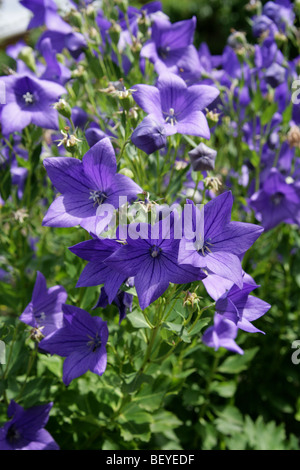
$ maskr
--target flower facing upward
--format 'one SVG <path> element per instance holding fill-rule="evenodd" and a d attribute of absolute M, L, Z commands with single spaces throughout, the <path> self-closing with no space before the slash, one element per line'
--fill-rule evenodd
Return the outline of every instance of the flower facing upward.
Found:
<path fill-rule="evenodd" d="M 188 88 L 183 79 L 172 73 L 167 72 L 159 76 L 156 87 L 148 85 L 141 84 L 133 86 L 133 97 L 138 105 L 154 119 L 158 123 L 163 125 L 168 136 L 178 133 L 198 136 L 210 139 L 210 130 L 206 119 L 202 111 L 214 101 L 219 94 L 218 89 L 212 86 L 204 85 L 194 85 Z"/>
<path fill-rule="evenodd" d="M 179 240 L 174 238 L 173 217 L 168 217 L 151 226 L 145 223 L 133 224 L 131 228 L 136 227 L 140 235 L 137 239 L 130 236 L 130 231 L 127 240 L 127 244 L 122 246 L 109 257 L 105 260 L 105 264 L 114 270 L 124 274 L 126 278 L 133 277 L 141 309 L 144 309 L 157 299 L 167 290 L 170 282 L 176 284 L 182 284 L 204 279 L 205 275 L 199 270 L 190 265 L 180 264 L 177 263 L 178 256 Z"/>
<path fill-rule="evenodd" d="M 44 428 L 48 421 L 49 417 L 49 413 L 53 404 L 51 403 L 44 405 L 38 406 L 25 410 L 12 399 L 8 408 L 8 416 L 13 418 L 0 429 L 0 450 L 59 450 L 59 447 L 48 432 Z"/>
<path fill-rule="evenodd" d="M 53 201 L 44 218 L 43 225 L 55 227 L 69 227 L 80 225 L 88 231 L 95 233 L 97 220 L 98 208 L 103 204 L 108 204 L 115 208 L 119 207 L 119 197 L 123 196 L 134 200 L 142 190 L 136 183 L 129 178 L 121 174 L 116 174 L 117 166 L 114 150 L 109 138 L 104 138 L 90 149 L 84 156 L 82 161 L 72 157 L 46 158 L 43 163 L 53 184 L 62 195 Z"/>
<path fill-rule="evenodd" d="M 89 370 L 95 374 L 102 375 L 105 371 L 107 362 L 106 345 L 108 338 L 108 331 L 106 323 L 99 317 L 93 317 L 87 312 L 77 307 L 67 305 L 63 305 L 64 319 L 64 326 L 51 335 L 41 341 L 40 348 L 44 351 L 64 357 L 66 357 L 63 368 L 63 382 L 67 387 L 72 380 L 82 375 Z"/>
<path fill-rule="evenodd" d="M 8 76 L 0 77 L 0 82 L 4 82 L 6 89 L 6 103 L 2 109 L 1 119 L 2 131 L 5 136 L 14 132 L 21 132 L 24 128 L 30 124 L 34 124 L 40 127 L 48 129 L 58 129 L 58 113 L 52 106 L 66 90 L 60 84 L 45 80 L 41 80 L 27 76 L 12 75 Z"/>
<path fill-rule="evenodd" d="M 222 194 L 209 202 L 204 206 L 204 210 L 200 217 L 204 217 L 204 233 L 199 236 L 197 241 L 196 235 L 193 241 L 189 240 L 185 236 L 180 242 L 178 263 L 190 264 L 205 270 L 209 273 L 213 273 L 230 280 L 241 288 L 243 285 L 241 262 L 239 256 L 243 255 L 253 244 L 263 231 L 261 227 L 253 224 L 238 222 L 231 222 L 231 211 L 233 202 L 232 193 L 229 191 Z M 192 207 L 192 216 L 194 222 L 196 220 L 199 210 L 191 201 L 187 201 Z M 196 231 L 196 221 L 194 225 L 193 231 Z"/>

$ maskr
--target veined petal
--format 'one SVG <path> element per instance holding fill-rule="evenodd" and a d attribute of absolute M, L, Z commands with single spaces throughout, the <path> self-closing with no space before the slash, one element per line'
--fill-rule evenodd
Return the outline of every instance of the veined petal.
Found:
<path fill-rule="evenodd" d="M 5 136 L 15 132 L 20 132 L 31 123 L 31 113 L 27 112 L 21 110 L 17 103 L 11 102 L 3 107 L 1 116 L 2 132 Z"/>
<path fill-rule="evenodd" d="M 205 115 L 200 111 L 193 111 L 182 119 L 182 115 L 176 125 L 177 129 L 177 132 L 182 134 L 191 135 L 202 137 L 206 139 L 210 139 L 210 132 L 208 124 Z"/>
<path fill-rule="evenodd" d="M 133 93 L 133 97 L 136 102 L 143 110 L 149 114 L 153 114 L 159 123 L 163 121 L 163 116 L 161 112 L 161 103 L 160 94 L 158 88 L 148 85 L 141 84 L 135 85 L 132 89 Z"/>
<path fill-rule="evenodd" d="M 239 288 L 243 288 L 242 269 L 241 264 L 239 258 L 235 255 L 230 253 L 224 252 L 215 252 L 207 254 L 205 257 L 207 268 L 213 273 L 221 276 L 234 282 Z"/>
<path fill-rule="evenodd" d="M 213 244 L 212 251 L 227 251 L 236 255 L 244 254 L 253 244 L 256 241 L 263 231 L 263 228 L 257 225 L 248 223 L 238 222 L 230 222 L 219 235 L 213 238 Z"/>
<path fill-rule="evenodd" d="M 143 264 L 140 270 L 135 278 L 135 285 L 141 309 L 143 310 L 160 297 L 167 289 L 169 285 L 169 281 L 166 279 L 164 271 L 159 259 L 154 259 L 149 257 Z"/>
<path fill-rule="evenodd" d="M 82 162 L 76 158 L 70 157 L 52 157 L 44 159 L 44 166 L 51 181 L 56 188 L 63 194 L 67 192 L 73 193 L 78 192 L 83 192 L 88 194 L 91 189 L 89 181 L 84 175 Z"/>
<path fill-rule="evenodd" d="M 70 384 L 72 380 L 79 377 L 88 371 L 90 363 L 91 351 L 87 345 L 82 347 L 75 350 L 65 359 L 63 367 L 63 381 L 66 386 Z"/>
<path fill-rule="evenodd" d="M 204 215 L 205 237 L 206 239 L 210 238 L 213 240 L 217 235 L 221 234 L 225 226 L 230 222 L 233 200 L 231 191 L 227 191 L 207 203 L 204 208 Z"/>
<path fill-rule="evenodd" d="M 43 226 L 62 227 L 72 227 L 78 225 L 80 225 L 81 217 L 77 217 L 66 212 L 64 201 L 64 196 L 60 196 L 53 201 L 45 215 L 42 224 Z"/>
<path fill-rule="evenodd" d="M 116 159 L 114 149 L 109 138 L 106 137 L 94 145 L 84 156 L 82 161 L 85 174 L 94 185 L 96 189 L 105 191 L 106 189 L 110 187 L 111 181 L 117 170 Z"/>

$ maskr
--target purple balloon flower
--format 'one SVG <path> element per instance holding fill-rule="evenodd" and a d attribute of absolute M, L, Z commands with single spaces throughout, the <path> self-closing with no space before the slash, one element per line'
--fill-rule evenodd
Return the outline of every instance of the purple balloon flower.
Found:
<path fill-rule="evenodd" d="M 119 311 L 119 325 L 126 316 L 128 310 L 130 313 L 132 310 L 133 299 L 133 295 L 121 290 L 119 290 L 116 296 L 112 302 L 118 307 Z M 94 309 L 101 307 L 101 308 L 105 308 L 109 304 L 109 300 L 104 287 L 102 287 L 99 298 L 96 305 L 95 305 Z"/>
<path fill-rule="evenodd" d="M 260 221 L 266 230 L 270 230 L 282 222 L 300 225 L 300 196 L 299 191 L 293 183 L 288 184 L 283 176 L 276 168 L 272 168 L 264 182 L 262 188 L 250 197 L 250 206 L 255 210 L 257 219 Z"/>
<path fill-rule="evenodd" d="M 47 336 L 63 326 L 62 304 L 66 303 L 67 295 L 65 289 L 61 286 L 54 286 L 48 289 L 47 290 L 46 280 L 42 273 L 38 272 L 32 296 L 32 300 L 27 306 L 19 318 L 22 322 L 31 326 L 34 328 L 39 328 L 44 336 Z"/>
<path fill-rule="evenodd" d="M 89 370 L 94 373 L 101 376 L 105 372 L 107 361 L 106 345 L 108 338 L 108 330 L 106 322 L 99 317 L 93 317 L 86 311 L 74 306 L 63 305 L 64 319 L 64 326 L 51 335 L 41 341 L 40 346 L 42 350 L 52 354 L 56 354 L 66 358 L 63 367 L 63 382 L 67 387 L 73 379 L 77 378 L 85 373 Z"/>
<path fill-rule="evenodd" d="M 1 117 L 2 131 L 5 136 L 14 132 L 21 132 L 24 128 L 30 124 L 34 124 L 40 127 L 48 129 L 58 129 L 58 113 L 52 106 L 66 90 L 59 84 L 46 80 L 41 80 L 24 75 L 23 76 L 14 75 L 10 76 L 0 77 L 0 81 L 5 84 L 6 90 L 6 103 L 2 109 Z"/>
<path fill-rule="evenodd" d="M 121 285 L 126 280 L 126 276 L 118 270 L 115 270 L 105 264 L 106 259 L 120 248 L 120 244 L 117 240 L 101 239 L 96 238 L 82 242 L 68 249 L 79 257 L 89 262 L 82 272 L 78 281 L 76 287 L 89 286 L 95 286 L 103 284 L 108 298 L 109 303 L 113 302 Z"/>
<path fill-rule="evenodd" d="M 209 327 L 204 333 L 202 337 L 202 340 L 207 346 L 212 347 L 218 351 L 219 347 L 223 347 L 228 350 L 234 352 L 241 354 L 244 354 L 243 350 L 236 344 L 235 339 L 237 335 L 238 329 L 236 325 L 231 321 L 222 317 L 223 316 L 215 313 L 214 320 L 214 326 Z"/>
<path fill-rule="evenodd" d="M 92 147 L 85 155 L 82 161 L 72 157 L 46 158 L 43 163 L 53 184 L 62 195 L 55 199 L 48 210 L 43 221 L 43 225 L 55 227 L 69 227 L 80 225 L 88 231 L 95 233 L 97 228 L 97 223 L 100 222 L 101 216 L 97 217 L 99 206 L 105 203 L 105 207 L 119 208 L 119 197 L 126 197 L 130 200 L 135 199 L 142 190 L 138 185 L 129 178 L 121 174 L 116 174 L 117 168 L 115 153 L 109 138 L 105 138 Z"/>
<path fill-rule="evenodd" d="M 204 219 L 203 224 L 200 224 L 202 229 L 204 223 L 203 233 L 195 233 L 194 238 L 191 240 L 186 234 L 180 242 L 178 263 L 189 264 L 220 276 L 233 282 L 242 288 L 243 284 L 241 261 L 239 257 L 245 253 L 253 244 L 263 231 L 262 227 L 253 224 L 238 222 L 230 222 L 233 201 L 232 194 L 229 190 L 213 199 L 204 206 L 204 212 L 199 210 L 192 201 L 186 201 L 192 205 L 192 214 L 193 232 L 197 231 L 197 225 L 195 221 Z"/>
<path fill-rule="evenodd" d="M 200 64 L 199 57 L 196 49 L 193 45 L 193 40 L 196 23 L 196 16 L 191 19 L 182 21 L 172 24 L 168 20 L 159 18 L 155 19 L 152 25 L 152 35 L 151 40 L 144 45 L 141 51 L 141 57 L 149 59 L 155 66 L 156 71 L 160 74 L 167 70 L 171 72 L 183 74 L 184 78 L 186 73 L 191 74 L 196 78 L 200 77 L 202 68 Z"/>
<path fill-rule="evenodd" d="M 8 417 L 13 418 L 0 429 L 0 450 L 59 450 L 59 447 L 50 434 L 44 428 L 49 420 L 49 413 L 53 405 L 53 403 L 38 406 L 25 410 L 12 399 L 8 408 Z"/>
<path fill-rule="evenodd" d="M 133 277 L 141 309 L 144 309 L 161 296 L 169 287 L 169 283 L 182 284 L 192 282 L 197 280 L 201 280 L 206 276 L 199 270 L 194 268 L 190 265 L 184 264 L 178 264 L 178 252 L 180 239 L 174 239 L 174 221 L 173 217 L 168 217 L 151 226 L 145 223 L 133 224 L 129 227 L 129 231 L 126 245 L 122 246 L 113 254 L 104 261 L 106 265 L 123 274 L 126 278 Z"/>
<path fill-rule="evenodd" d="M 133 97 L 138 105 L 154 119 L 159 124 L 163 124 L 167 136 L 178 133 L 198 136 L 210 139 L 210 130 L 205 116 L 202 111 L 216 99 L 219 94 L 219 90 L 213 86 L 201 85 L 194 85 L 188 88 L 183 79 L 172 73 L 165 73 L 159 76 L 156 87 L 142 84 L 136 85 L 132 88 L 133 92 Z"/>
<path fill-rule="evenodd" d="M 157 150 L 164 148 L 166 146 L 167 142 L 165 129 L 163 125 L 157 123 L 150 115 L 144 118 L 144 119 L 133 132 L 131 138 L 132 143 L 137 147 L 142 150 L 149 155 Z"/>
<path fill-rule="evenodd" d="M 241 290 L 235 285 L 218 299 L 216 303 L 216 312 L 229 320 L 233 321 L 239 329 L 251 333 L 257 333 L 255 332 L 265 333 L 253 326 L 251 322 L 263 316 L 271 307 L 268 303 L 256 297 L 249 295 L 252 291 L 258 287 L 256 284 L 248 284 L 245 281 Z"/>

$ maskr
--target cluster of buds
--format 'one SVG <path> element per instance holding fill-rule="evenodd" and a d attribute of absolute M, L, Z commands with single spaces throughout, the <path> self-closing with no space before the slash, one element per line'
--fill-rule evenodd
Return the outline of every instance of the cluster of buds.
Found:
<path fill-rule="evenodd" d="M 194 305 L 198 305 L 200 303 L 200 299 L 203 297 L 199 297 L 196 293 L 197 292 L 192 293 L 188 291 L 186 292 L 185 293 L 185 298 L 184 296 L 183 306 L 191 307 L 194 308 Z"/>

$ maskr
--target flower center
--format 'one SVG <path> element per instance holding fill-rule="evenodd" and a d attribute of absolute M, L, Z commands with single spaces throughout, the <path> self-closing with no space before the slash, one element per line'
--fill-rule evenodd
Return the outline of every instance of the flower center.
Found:
<path fill-rule="evenodd" d="M 7 432 L 7 436 L 6 437 L 8 441 L 10 444 L 14 444 L 18 442 L 18 441 L 21 437 L 21 435 L 19 431 L 16 428 L 14 424 L 12 424 L 9 428 Z"/>
<path fill-rule="evenodd" d="M 159 47 L 158 49 L 158 53 L 159 57 L 163 59 L 167 59 L 169 54 L 170 48 L 171 47 Z"/>
<path fill-rule="evenodd" d="M 100 191 L 92 190 L 94 191 L 90 191 L 90 195 L 89 199 L 91 199 L 94 203 L 94 205 L 99 204 L 97 205 L 101 205 L 107 198 L 108 197 L 104 192 Z"/>
<path fill-rule="evenodd" d="M 202 243 L 197 244 L 197 241 L 195 245 L 196 245 L 197 252 L 203 256 L 205 256 L 210 253 L 211 253 L 211 251 L 210 247 L 214 246 L 213 245 L 210 241 L 211 240 L 209 237 L 209 239 L 202 244 Z M 199 246 L 200 245 L 202 246 Z"/>
<path fill-rule="evenodd" d="M 28 92 L 27 93 L 23 95 L 23 98 L 26 104 L 26 105 L 33 104 L 34 102 L 34 95 L 32 93 Z"/>
<path fill-rule="evenodd" d="M 156 258 L 160 255 L 162 250 L 160 250 L 162 249 L 156 246 L 157 245 L 153 245 L 150 247 L 150 251 L 151 257 Z"/>
<path fill-rule="evenodd" d="M 284 194 L 280 192 L 278 192 L 274 194 L 271 198 L 272 201 L 275 206 L 277 206 L 281 203 L 284 198 Z"/>
<path fill-rule="evenodd" d="M 87 346 L 92 350 L 90 351 L 94 352 L 99 348 L 101 347 L 101 340 L 97 332 L 96 337 L 87 336 L 90 338 L 90 341 L 88 341 Z"/>
<path fill-rule="evenodd" d="M 171 123 L 169 124 L 174 125 L 177 123 L 177 119 L 175 114 L 175 110 L 172 108 L 170 108 L 169 111 L 169 113 L 166 113 L 167 115 L 165 119 L 166 124 L 167 123 Z"/>

